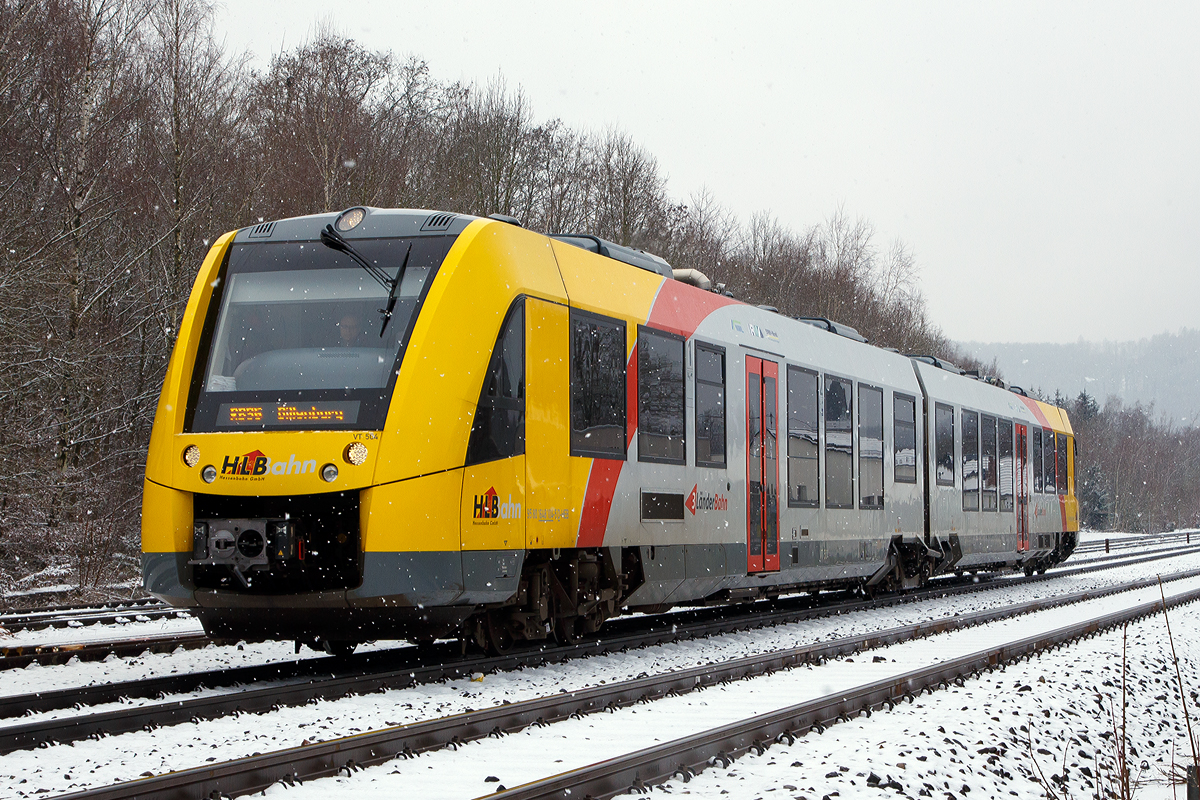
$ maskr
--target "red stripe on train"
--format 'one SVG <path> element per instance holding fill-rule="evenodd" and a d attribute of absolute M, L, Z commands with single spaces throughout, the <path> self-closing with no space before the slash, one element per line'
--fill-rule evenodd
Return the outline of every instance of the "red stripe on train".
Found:
<path fill-rule="evenodd" d="M 577 538 L 577 547 L 598 547 L 602 545 L 618 479 L 625 460 L 594 458 L 590 469 Z M 637 428 L 637 382 L 636 346 L 627 363 L 627 443 L 632 440 Z"/>
<path fill-rule="evenodd" d="M 672 280 L 664 280 L 654 300 L 647 322 L 649 326 L 681 335 L 689 339 L 701 322 L 716 309 L 739 301 Z M 577 539 L 577 547 L 598 547 L 602 545 L 618 480 L 625 460 L 593 459 L 586 490 Z M 636 346 L 627 364 L 627 443 L 632 441 L 637 429 L 637 377 Z"/>
<path fill-rule="evenodd" d="M 690 338 L 698 326 L 707 316 L 720 307 L 739 303 L 731 298 L 710 292 L 673 280 L 668 280 L 663 283 L 656 297 L 646 325 L 671 332 Z"/>

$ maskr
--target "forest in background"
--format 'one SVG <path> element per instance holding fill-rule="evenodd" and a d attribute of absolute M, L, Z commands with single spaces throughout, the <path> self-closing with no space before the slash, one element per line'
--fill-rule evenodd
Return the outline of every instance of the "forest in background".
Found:
<path fill-rule="evenodd" d="M 1200 329 L 1183 328 L 1176 332 L 1162 333 L 1135 341 L 1105 342 L 1036 343 L 957 342 L 962 349 L 984 363 L 995 361 L 1011 381 L 1025 387 L 1057 388 L 1072 396 L 1083 390 L 1098 398 L 1118 397 L 1125 405 L 1140 403 L 1152 411 L 1155 418 L 1185 427 L 1200 425 Z"/>
<path fill-rule="evenodd" d="M 881 243 L 870 223 L 835 208 L 827 220 L 803 229 L 792 228 L 762 210 L 742 219 L 703 188 L 685 199 L 672 194 L 655 158 L 619 127 L 592 132 L 537 118 L 528 97 L 498 79 L 481 84 L 438 81 L 418 56 L 371 51 L 329 29 L 253 70 L 244 55 L 224 49 L 211 4 L 198 0 L 0 0 L 0 304 L 0 598 L 44 586 L 71 586 L 94 592 L 137 579 L 143 460 L 160 385 L 194 276 L 210 243 L 223 232 L 266 220 L 362 205 L 439 209 L 478 215 L 507 214 L 540 232 L 585 232 L 661 255 L 678 268 L 697 268 L 744 301 L 775 306 L 784 314 L 828 317 L 854 326 L 876 345 L 946 358 L 978 369 L 928 317 L 913 253 L 901 242 Z M 1176 436 L 1142 411 L 1103 406 L 1087 422 L 1106 438 L 1083 439 L 1081 470 L 1096 466 L 1096 524 L 1161 528 L 1198 522 L 1200 443 L 1190 438 L 1161 484 L 1134 492 L 1138 463 L 1147 488 L 1162 450 L 1142 449 L 1139 442 Z"/>

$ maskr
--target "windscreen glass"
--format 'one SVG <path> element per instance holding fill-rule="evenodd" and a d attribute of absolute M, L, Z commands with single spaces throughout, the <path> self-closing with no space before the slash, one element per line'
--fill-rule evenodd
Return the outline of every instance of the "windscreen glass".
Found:
<path fill-rule="evenodd" d="M 219 290 L 220 304 L 209 342 L 208 355 L 193 419 L 192 430 L 220 430 L 321 427 L 378 428 L 417 312 L 434 274 L 449 249 L 452 237 L 352 241 L 355 250 L 393 279 L 408 258 L 390 319 L 383 325 L 389 292 L 348 256 L 314 241 L 234 245 Z"/>

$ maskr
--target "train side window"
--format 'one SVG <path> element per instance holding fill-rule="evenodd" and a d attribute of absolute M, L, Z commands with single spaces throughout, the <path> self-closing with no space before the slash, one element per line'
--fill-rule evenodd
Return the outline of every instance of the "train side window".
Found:
<path fill-rule="evenodd" d="M 726 455 L 726 430 L 725 391 L 726 381 L 724 348 L 697 342 L 695 347 L 696 369 L 695 375 L 696 439 L 696 465 L 710 467 L 725 467 L 727 462 Z"/>
<path fill-rule="evenodd" d="M 955 486 L 954 413 L 952 407 L 936 403 L 935 411 L 936 484 L 946 486 Z"/>
<path fill-rule="evenodd" d="M 1055 434 L 1049 430 L 1043 430 L 1042 440 L 1043 444 L 1043 491 L 1047 494 L 1056 494 L 1055 453 Z"/>
<path fill-rule="evenodd" d="M 1046 494 L 1056 494 L 1056 467 L 1055 463 L 1056 453 L 1056 434 L 1049 430 L 1043 430 L 1043 437 L 1044 490 Z"/>
<path fill-rule="evenodd" d="M 825 433 L 826 437 L 825 456 L 825 508 L 854 508 L 853 471 L 853 398 L 852 381 L 827 375 L 825 379 Z"/>
<path fill-rule="evenodd" d="M 817 373 L 800 367 L 788 366 L 787 448 L 788 468 L 788 503 L 790 507 L 816 507 L 818 503 L 819 459 L 819 381 Z"/>
<path fill-rule="evenodd" d="M 998 439 L 999 458 L 1000 510 L 1004 512 L 1011 512 L 1015 509 L 1014 500 L 1014 448 L 1013 423 L 1008 420 L 999 420 Z"/>
<path fill-rule="evenodd" d="M 1069 451 L 1071 479 L 1070 494 L 1077 494 L 1076 487 L 1078 478 L 1077 455 L 1078 443 L 1073 437 L 1068 437 L 1069 441 Z"/>
<path fill-rule="evenodd" d="M 980 443 L 979 428 L 979 413 L 962 410 L 962 506 L 964 511 L 979 511 L 979 447 Z"/>
<path fill-rule="evenodd" d="M 917 483 L 915 398 L 906 395 L 896 394 L 893 401 L 894 420 L 893 427 L 894 451 L 894 481 L 900 483 Z"/>
<path fill-rule="evenodd" d="M 1056 450 L 1057 493 L 1064 496 L 1067 492 L 1067 436 L 1064 434 L 1056 434 L 1057 443 Z"/>
<path fill-rule="evenodd" d="M 884 505 L 884 476 L 883 391 L 860 383 L 858 421 L 859 443 L 859 509 L 882 509 Z"/>
<path fill-rule="evenodd" d="M 1042 429 L 1034 427 L 1032 431 L 1031 446 L 1032 451 L 1030 458 L 1033 468 L 1033 489 L 1034 493 L 1043 493 L 1043 462 Z"/>
<path fill-rule="evenodd" d="M 685 341 L 682 337 L 645 327 L 638 328 L 638 461 L 684 465 L 686 459 L 685 432 L 685 380 L 684 375 Z"/>
<path fill-rule="evenodd" d="M 981 433 L 980 466 L 982 488 L 981 499 L 981 507 L 983 511 L 997 511 L 998 505 L 997 421 L 994 417 L 983 415 L 981 419 Z"/>
<path fill-rule="evenodd" d="M 465 464 L 470 465 L 521 455 L 525 452 L 524 427 L 524 326 L 523 299 L 518 299 L 513 305 L 499 336 L 484 380 L 469 439 Z"/>
<path fill-rule="evenodd" d="M 571 394 L 571 455 L 621 459 L 625 459 L 626 439 L 626 337 L 625 322 L 577 310 L 571 310 L 572 337 L 570 358 Z"/>

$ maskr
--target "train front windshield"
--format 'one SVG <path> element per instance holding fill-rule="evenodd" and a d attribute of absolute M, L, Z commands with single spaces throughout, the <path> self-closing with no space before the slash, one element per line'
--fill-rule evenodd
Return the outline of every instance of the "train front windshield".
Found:
<path fill-rule="evenodd" d="M 233 245 L 219 296 L 220 306 L 210 342 L 207 363 L 194 408 L 192 431 L 279 428 L 382 428 L 387 403 L 409 333 L 431 279 L 449 249 L 450 237 L 354 241 L 354 249 L 393 278 L 408 253 L 408 259 L 391 318 L 383 325 L 388 292 L 348 256 L 316 242 L 291 242 Z"/>

